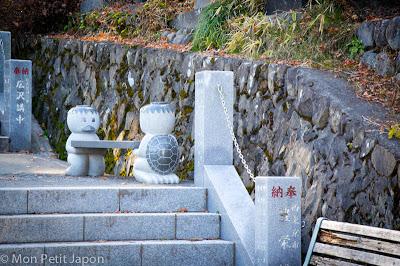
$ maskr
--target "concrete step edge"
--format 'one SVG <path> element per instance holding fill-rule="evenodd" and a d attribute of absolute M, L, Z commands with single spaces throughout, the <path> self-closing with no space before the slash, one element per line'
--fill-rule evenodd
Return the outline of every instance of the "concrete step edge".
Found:
<path fill-rule="evenodd" d="M 127 213 L 67 213 L 33 214 L 26 214 L 4 215 L 0 215 L 0 219 L 15 218 L 59 218 L 66 217 L 64 218 L 77 217 L 125 217 L 136 216 L 140 217 L 153 216 L 164 216 L 168 217 L 172 215 L 192 217 L 197 216 L 222 216 L 218 213 L 200 212 L 172 212 L 164 213 L 166 212 L 154 213 L 141 213 L 129 212 Z"/>
<path fill-rule="evenodd" d="M 114 212 L 118 211 L 123 212 L 176 212 L 182 210 L 193 211 L 197 212 L 206 211 L 207 207 L 207 191 L 205 188 L 189 187 L 125 187 L 121 188 L 115 187 L 85 187 L 47 187 L 25 188 L 0 188 L 0 215 L 40 213 L 99 213 Z"/>
<path fill-rule="evenodd" d="M 0 251 L 2 263 L 8 265 L 22 265 L 22 263 L 12 263 L 12 260 L 19 261 L 24 258 L 25 265 L 45 265 L 54 264 L 54 260 L 65 265 L 90 265 L 105 265 L 109 266 L 122 265 L 145 265 L 160 266 L 167 265 L 182 266 L 193 265 L 206 266 L 234 265 L 234 252 L 235 244 L 231 242 L 222 240 L 185 241 L 179 240 L 148 240 L 144 241 L 123 241 L 97 242 L 69 242 L 47 243 L 15 244 L 0 245 Z M 86 258 L 87 263 L 77 262 L 76 258 Z M 52 258 L 53 263 L 49 262 Z"/>
<path fill-rule="evenodd" d="M 113 241 L 86 241 L 64 242 L 40 242 L 26 243 L 4 244 L 0 244 L 0 250 L 3 248 L 23 248 L 42 247 L 73 246 L 96 246 L 119 245 L 139 245 L 137 244 L 145 245 L 149 245 L 160 244 L 164 245 L 181 244 L 205 245 L 208 244 L 221 244 L 232 245 L 235 243 L 227 240 L 217 239 L 211 240 L 195 240 L 197 241 L 189 240 L 135 240 Z"/>
<path fill-rule="evenodd" d="M 60 242 L 91 241 L 99 241 L 106 240 L 110 241 L 137 240 L 172 240 L 176 239 L 185 240 L 216 239 L 220 239 L 220 215 L 211 213 L 114 213 L 96 214 L 60 214 L 26 215 L 12 215 L 0 216 L 0 228 L 7 228 L 7 230 L 0 230 L 0 243 L 4 244 L 9 243 Z"/>
<path fill-rule="evenodd" d="M 192 190 L 197 190 L 204 191 L 207 189 L 202 187 L 180 186 L 173 186 L 169 187 L 165 186 L 144 186 L 138 185 L 140 186 L 134 185 L 107 185 L 103 186 L 53 186 L 31 187 L 27 187 L 23 186 L 19 187 L 0 187 L 0 191 L 16 191 L 20 190 L 27 191 L 35 191 L 58 190 L 164 190 L 168 191 L 183 190 L 191 191 Z"/>

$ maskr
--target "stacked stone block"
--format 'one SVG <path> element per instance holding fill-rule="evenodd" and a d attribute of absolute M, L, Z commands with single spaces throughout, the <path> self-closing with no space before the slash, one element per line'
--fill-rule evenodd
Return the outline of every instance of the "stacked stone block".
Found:
<path fill-rule="evenodd" d="M 356 32 L 358 39 L 360 39 L 367 51 L 361 58 L 362 63 L 375 70 L 380 76 L 396 76 L 400 83 L 400 15 L 391 19 L 386 19 L 374 21 L 369 21 L 363 22 Z"/>

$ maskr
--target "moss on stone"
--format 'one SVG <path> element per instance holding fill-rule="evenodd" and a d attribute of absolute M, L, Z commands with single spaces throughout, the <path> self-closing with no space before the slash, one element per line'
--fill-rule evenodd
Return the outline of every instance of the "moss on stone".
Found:
<path fill-rule="evenodd" d="M 127 175 L 126 170 L 125 168 L 122 168 L 121 173 L 120 171 L 119 176 L 124 177 L 128 176 Z"/>
<path fill-rule="evenodd" d="M 270 163 L 274 162 L 273 161 L 273 159 L 272 152 L 271 154 L 268 150 L 264 150 L 264 154 Z"/>
<path fill-rule="evenodd" d="M 109 128 L 108 137 L 109 140 L 115 140 L 117 137 L 116 133 L 118 129 L 117 126 L 117 119 L 116 112 L 112 112 L 111 117 L 109 120 L 108 127 Z"/>
<path fill-rule="evenodd" d="M 182 114 L 183 116 L 187 116 L 191 114 L 193 111 L 193 107 L 189 106 L 184 106 L 182 109 Z"/>
<path fill-rule="evenodd" d="M 125 90 L 124 89 L 122 84 L 121 83 L 117 83 L 116 87 L 116 91 L 117 91 L 119 95 L 122 95 Z"/>
<path fill-rule="evenodd" d="M 139 89 L 138 92 L 138 96 L 141 101 L 145 100 L 144 99 L 143 93 L 141 89 Z"/>
<path fill-rule="evenodd" d="M 129 69 L 129 67 L 127 61 L 123 60 L 122 61 L 119 68 L 118 67 L 117 72 L 121 77 L 125 76 Z"/>
<path fill-rule="evenodd" d="M 180 82 L 181 80 L 181 74 L 177 71 L 175 70 L 174 72 L 175 82 Z"/>
<path fill-rule="evenodd" d="M 254 191 L 254 187 L 255 187 L 253 182 L 245 186 L 247 191 L 248 191 L 249 194 L 253 193 L 251 192 Z"/>
<path fill-rule="evenodd" d="M 105 161 L 105 166 L 106 164 L 105 171 L 108 174 L 113 174 L 113 170 L 115 166 L 116 162 L 114 155 L 112 150 L 107 150 L 107 151 L 104 157 Z"/>
<path fill-rule="evenodd" d="M 134 90 L 129 86 L 128 85 L 126 90 L 128 97 L 132 98 L 134 95 Z"/>
<path fill-rule="evenodd" d="M 105 133 L 103 128 L 101 127 L 96 131 L 98 132 L 96 132 L 100 139 L 104 139 L 105 137 Z"/>
<path fill-rule="evenodd" d="M 184 90 L 182 90 L 184 89 L 180 90 L 179 95 L 179 99 L 182 100 L 187 98 L 188 97 L 188 93 Z"/>
<path fill-rule="evenodd" d="M 290 107 L 290 104 L 287 102 L 286 101 L 283 105 L 283 110 L 286 114 L 287 113 Z"/>
<path fill-rule="evenodd" d="M 181 181 L 187 179 L 189 173 L 194 171 L 194 162 L 195 161 L 191 160 L 183 164 L 183 165 L 181 169 L 177 171 L 177 174 Z"/>
<path fill-rule="evenodd" d="M 67 152 L 65 148 L 68 137 L 66 133 L 65 132 L 65 124 L 59 121 L 56 123 L 56 127 L 59 133 L 59 134 L 58 138 L 51 138 L 50 141 L 53 147 L 54 147 L 54 151 L 58 156 L 59 159 L 63 160 L 67 160 Z"/>

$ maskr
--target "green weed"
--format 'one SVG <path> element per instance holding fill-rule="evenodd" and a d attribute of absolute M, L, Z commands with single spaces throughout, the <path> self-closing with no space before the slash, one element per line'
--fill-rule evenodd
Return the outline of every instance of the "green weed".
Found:
<path fill-rule="evenodd" d="M 395 138 L 400 139 L 400 124 L 394 124 L 396 125 L 392 125 L 389 130 L 388 134 L 388 138 L 391 139 L 394 137 Z"/>
<path fill-rule="evenodd" d="M 363 44 L 357 37 L 353 37 L 353 39 L 346 45 L 349 55 L 350 58 L 353 59 L 360 55 L 360 54 L 364 53 L 364 50 L 365 48 Z"/>
<path fill-rule="evenodd" d="M 347 55 L 348 47 L 345 46 L 350 43 L 354 30 L 354 26 L 342 14 L 341 9 L 331 1 L 323 1 L 316 4 L 310 4 L 301 14 L 293 11 L 274 16 L 267 16 L 263 13 L 259 13 L 253 16 L 243 15 L 230 19 L 226 25 L 229 26 L 228 39 L 225 48 L 228 53 L 239 53 L 243 55 L 256 58 L 261 57 L 275 59 L 293 60 L 307 62 L 311 62 L 311 64 L 331 67 L 340 62 L 340 59 Z M 356 53 L 359 53 L 360 47 L 356 46 L 357 50 Z"/>
<path fill-rule="evenodd" d="M 195 51 L 207 50 L 212 48 L 219 49 L 223 47 L 228 40 L 228 29 L 226 23 L 228 20 L 236 17 L 242 14 L 256 14 L 260 9 L 264 2 L 260 0 L 247 0 L 243 1 L 237 0 L 218 0 L 203 9 L 199 19 L 199 22 L 194 35 L 193 45 L 192 49 Z"/>

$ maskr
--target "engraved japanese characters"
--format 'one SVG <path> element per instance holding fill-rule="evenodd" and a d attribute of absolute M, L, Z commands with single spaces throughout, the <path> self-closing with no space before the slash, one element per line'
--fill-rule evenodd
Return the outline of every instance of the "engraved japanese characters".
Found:
<path fill-rule="evenodd" d="M 255 202 L 256 210 L 255 233 L 255 238 L 256 260 L 255 265 L 259 266 L 274 265 L 301 265 L 301 179 L 297 177 L 277 177 L 256 177 L 256 198 Z"/>
<path fill-rule="evenodd" d="M 13 59 L 9 60 L 5 60 L 4 67 L 4 92 L 2 100 L 1 117 L 1 135 L 10 137 L 10 151 L 29 151 L 31 148 L 31 143 L 32 89 L 32 65 L 31 61 L 25 60 L 18 60 Z"/>

